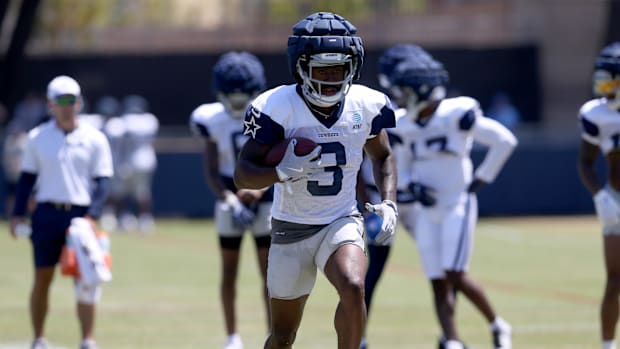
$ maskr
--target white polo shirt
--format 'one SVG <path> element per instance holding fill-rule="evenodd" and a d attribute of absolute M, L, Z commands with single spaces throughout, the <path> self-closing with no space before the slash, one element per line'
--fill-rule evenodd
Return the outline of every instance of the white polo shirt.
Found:
<path fill-rule="evenodd" d="M 37 174 L 37 180 L 36 202 L 45 202 L 68 203 L 75 205 L 87 206 L 91 204 L 92 179 L 99 177 L 109 177 L 113 176 L 112 158 L 109 144 L 104 134 L 86 123 L 80 121 L 77 128 L 68 133 L 58 127 L 54 119 L 30 131 L 27 145 L 22 164 L 22 171 Z"/>

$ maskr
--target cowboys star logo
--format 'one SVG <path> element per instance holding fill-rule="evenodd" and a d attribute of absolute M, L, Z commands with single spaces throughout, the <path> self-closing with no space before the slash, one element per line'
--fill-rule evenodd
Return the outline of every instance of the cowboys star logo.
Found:
<path fill-rule="evenodd" d="M 251 135 L 252 139 L 256 137 L 256 131 L 262 127 L 256 123 L 255 116 L 253 112 L 250 121 L 244 121 L 245 129 L 243 134 L 246 135 Z"/>

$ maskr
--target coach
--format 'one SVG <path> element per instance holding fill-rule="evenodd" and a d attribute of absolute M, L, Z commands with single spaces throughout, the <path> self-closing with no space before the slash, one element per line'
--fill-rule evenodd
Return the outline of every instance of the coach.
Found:
<path fill-rule="evenodd" d="M 37 204 L 31 218 L 32 233 L 30 239 L 32 243 L 35 271 L 34 282 L 30 297 L 30 313 L 34 334 L 33 349 L 48 348 L 44 333 L 44 324 L 48 308 L 49 291 L 65 240 L 66 231 L 73 217 L 86 217 L 94 225 L 101 212 L 108 192 L 110 178 L 113 174 L 112 158 L 109 144 L 105 136 L 99 131 L 85 123 L 79 123 L 77 117 L 82 105 L 80 85 L 72 78 L 67 76 L 58 76 L 49 83 L 47 90 L 48 106 L 53 118 L 30 132 L 16 191 L 16 200 L 9 230 L 14 238 L 24 223 L 28 198 L 36 184 L 35 200 Z M 80 324 L 82 338 L 81 349 L 92 349 L 97 347 L 93 338 L 95 307 L 101 291 L 99 286 L 87 289 L 76 280 L 77 312 Z"/>

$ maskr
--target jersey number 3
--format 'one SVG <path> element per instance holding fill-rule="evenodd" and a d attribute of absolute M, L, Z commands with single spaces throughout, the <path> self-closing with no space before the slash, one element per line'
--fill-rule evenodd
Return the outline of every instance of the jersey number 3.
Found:
<path fill-rule="evenodd" d="M 336 195 L 342 190 L 343 171 L 340 166 L 346 164 L 346 154 L 344 146 L 338 142 L 330 142 L 328 143 L 318 143 L 321 147 L 321 154 L 335 154 L 336 164 L 335 166 L 324 167 L 324 171 L 333 173 L 333 183 L 330 185 L 320 185 L 318 181 L 307 181 L 307 190 L 314 196 L 329 196 Z"/>

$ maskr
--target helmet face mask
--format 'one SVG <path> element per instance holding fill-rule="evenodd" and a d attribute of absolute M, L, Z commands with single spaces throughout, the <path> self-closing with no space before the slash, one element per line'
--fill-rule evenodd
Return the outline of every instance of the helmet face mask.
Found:
<path fill-rule="evenodd" d="M 416 88 L 408 86 L 402 88 L 403 92 L 403 96 L 406 100 L 406 104 L 407 114 L 410 118 L 417 119 L 420 112 L 429 106 L 446 98 L 447 91 L 445 86 L 441 85 L 433 86 L 425 85 L 425 84 Z"/>
<path fill-rule="evenodd" d="M 392 85 L 390 89 L 391 94 L 396 98 L 399 104 L 407 109 L 407 114 L 414 119 L 418 118 L 418 114 L 427 107 L 446 98 L 449 78 L 448 74 L 442 64 L 428 56 L 422 55 L 412 56 L 397 65 L 394 69 L 389 79 Z"/>
<path fill-rule="evenodd" d="M 255 97 L 265 88 L 266 80 L 264 73 L 264 69 L 257 57 L 248 52 L 243 51 L 239 52 L 231 51 L 222 55 L 213 68 L 213 89 L 219 102 L 222 103 L 227 113 L 232 117 L 238 119 L 243 118 L 251 100 Z"/>
<path fill-rule="evenodd" d="M 604 70 L 596 70 L 593 75 L 593 91 L 595 95 L 602 96 L 608 96 L 616 94 L 620 85 L 620 76 L 614 76 L 611 72 Z"/>
<path fill-rule="evenodd" d="M 402 90 L 398 86 L 394 86 L 391 77 L 396 67 L 401 63 L 412 57 L 417 57 L 427 59 L 432 59 L 431 55 L 419 46 L 414 44 L 409 44 L 401 43 L 390 47 L 383 52 L 378 61 L 378 73 L 377 77 L 379 85 L 385 90 L 390 97 L 399 107 L 404 107 L 408 104 Z"/>
<path fill-rule="evenodd" d="M 246 109 L 247 109 L 250 103 L 257 95 L 257 93 L 251 94 L 243 92 L 233 92 L 229 93 L 217 92 L 217 98 L 220 103 L 222 103 L 225 109 L 229 115 L 236 119 L 240 119 L 244 117 Z"/>
<path fill-rule="evenodd" d="M 353 81 L 359 79 L 364 57 L 364 50 L 361 38 L 355 35 L 357 30 L 352 24 L 342 17 L 336 14 L 325 12 L 319 12 L 306 17 L 293 26 L 293 33 L 288 39 L 288 57 L 289 69 L 302 91 L 304 99 L 308 102 L 319 107 L 332 107 L 342 100 L 348 91 Z M 344 71 L 340 80 L 317 78 L 316 70 L 342 66 Z"/>
<path fill-rule="evenodd" d="M 601 50 L 595 61 L 593 77 L 593 91 L 594 95 L 607 98 L 608 102 L 607 105 L 612 109 L 617 110 L 620 106 L 620 42 L 614 42 Z"/>
<path fill-rule="evenodd" d="M 301 85 L 303 94 L 307 101 L 319 107 L 330 107 L 338 103 L 348 92 L 353 80 L 355 69 L 354 62 L 351 56 L 343 53 L 321 53 L 310 56 L 308 60 L 304 55 L 297 62 L 297 72 L 303 81 Z M 323 74 L 315 74 L 315 71 L 327 68 L 335 68 L 341 66 L 342 72 L 338 75 L 342 76 L 341 80 L 331 81 L 331 79 L 320 79 L 315 75 L 325 75 Z"/>

